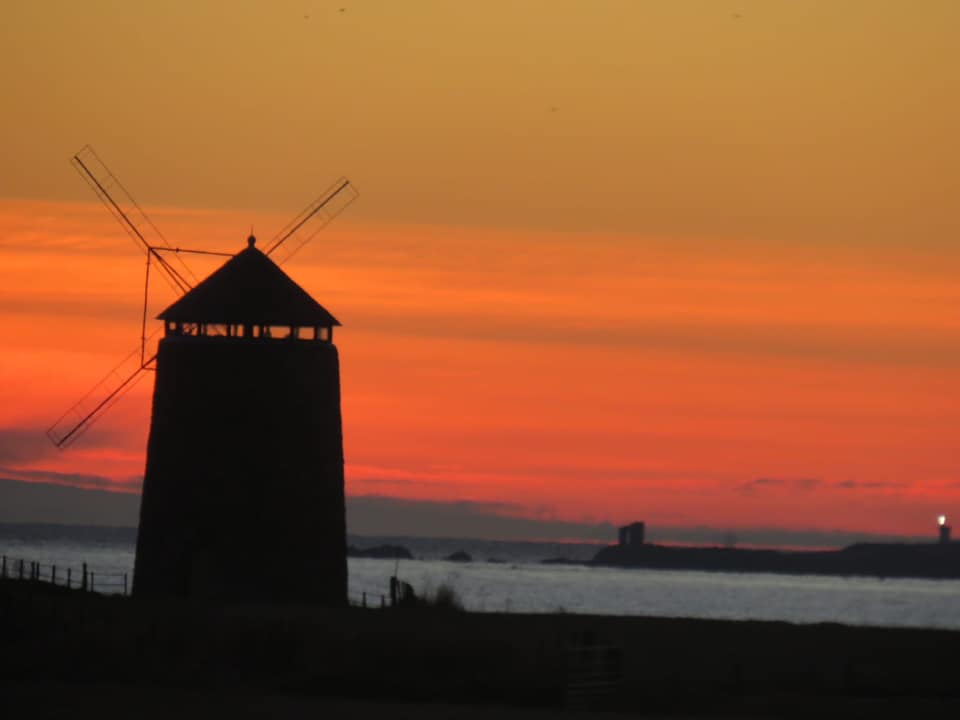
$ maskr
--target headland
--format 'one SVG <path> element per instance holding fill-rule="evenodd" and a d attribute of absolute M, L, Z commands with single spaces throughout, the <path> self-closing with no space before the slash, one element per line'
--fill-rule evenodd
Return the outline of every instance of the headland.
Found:
<path fill-rule="evenodd" d="M 856 544 L 837 550 L 803 551 L 715 547 L 690 547 L 640 543 L 612 545 L 600 550 L 590 564 L 636 568 L 830 575 L 954 579 L 960 578 L 960 543 L 944 543 L 904 544 L 900 543 L 878 544 Z"/>

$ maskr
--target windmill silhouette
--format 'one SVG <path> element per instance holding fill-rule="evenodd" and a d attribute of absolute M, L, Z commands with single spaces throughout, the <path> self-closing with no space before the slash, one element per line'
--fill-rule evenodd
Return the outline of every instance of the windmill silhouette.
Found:
<path fill-rule="evenodd" d="M 72 157 L 72 163 L 147 257 L 140 346 L 48 430 L 48 437 L 62 449 L 78 439 L 150 370 L 156 375 L 138 532 L 134 584 L 134 595 L 198 597 L 226 601 L 281 601 L 343 604 L 346 599 L 346 563 L 342 433 L 338 352 L 333 343 L 333 328 L 341 323 L 279 268 L 359 195 L 347 179 L 340 178 L 277 233 L 262 252 L 251 234 L 245 249 L 235 254 L 177 248 L 168 242 L 89 145 Z M 159 275 L 179 298 L 157 316 L 163 326 L 148 332 L 151 276 Z M 181 257 L 190 253 L 229 257 L 219 269 L 199 282 Z"/>
<path fill-rule="evenodd" d="M 64 449 L 77 440 L 150 371 L 155 369 L 156 353 L 149 344 L 158 337 L 161 327 L 148 332 L 150 287 L 152 276 L 158 273 L 176 295 L 181 296 L 190 291 L 198 280 L 182 258 L 183 254 L 233 257 L 232 253 L 173 247 L 90 145 L 86 145 L 71 158 L 71 163 L 122 228 L 145 254 L 146 266 L 139 347 L 129 354 L 54 422 L 47 430 L 47 436 L 56 447 Z M 343 210 L 359 196 L 355 188 L 346 178 L 341 177 L 281 229 L 269 243 L 265 252 L 278 265 L 285 263 Z"/>

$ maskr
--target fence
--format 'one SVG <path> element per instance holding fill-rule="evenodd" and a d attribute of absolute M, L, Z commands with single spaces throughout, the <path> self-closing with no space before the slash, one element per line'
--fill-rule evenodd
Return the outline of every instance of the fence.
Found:
<path fill-rule="evenodd" d="M 92 571 L 85 562 L 80 569 L 25 560 L 21 558 L 10 558 L 4 555 L 0 559 L 0 578 L 44 582 L 65 587 L 104 594 L 117 594 L 128 595 L 130 590 L 128 573 Z M 351 588 L 348 592 L 348 602 L 351 606 L 367 608 L 385 608 L 392 604 L 391 596 L 381 590 L 370 588 Z"/>
<path fill-rule="evenodd" d="M 354 607 L 371 608 L 386 608 L 389 604 L 389 598 L 387 594 L 379 590 L 350 588 L 348 591 L 348 604 Z"/>
<path fill-rule="evenodd" d="M 597 709 L 608 708 L 614 702 L 622 680 L 623 670 L 623 649 L 618 646 L 594 644 L 593 639 L 588 632 L 576 638 L 567 647 L 567 668 L 566 707 L 573 709 Z"/>
<path fill-rule="evenodd" d="M 0 558 L 0 578 L 7 578 L 37 582 L 44 582 L 65 587 L 104 594 L 129 594 L 128 573 L 92 571 L 85 562 L 80 569 L 25 560 L 21 558 L 9 558 L 5 555 Z"/>

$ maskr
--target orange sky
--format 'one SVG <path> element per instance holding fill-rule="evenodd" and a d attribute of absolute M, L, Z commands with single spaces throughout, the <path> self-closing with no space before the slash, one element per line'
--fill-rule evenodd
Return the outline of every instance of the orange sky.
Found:
<path fill-rule="evenodd" d="M 352 177 L 362 198 L 285 268 L 340 319 L 348 493 L 499 502 L 524 515 L 621 522 L 642 517 L 654 525 L 775 526 L 924 534 L 939 512 L 960 512 L 960 362 L 960 253 L 957 202 L 960 192 L 959 6 L 952 2 L 711 2 L 371 2 L 341 3 L 172 3 L 152 9 L 111 3 L 15 5 L 0 31 L 0 79 L 7 95 L 0 119 L 0 317 L 6 337 L 0 361 L 0 432 L 20 440 L 43 428 L 137 343 L 143 260 L 65 161 L 91 141 L 170 239 L 184 246 L 238 250 L 251 224 L 267 238 L 339 173 Z M 142 474 L 150 386 L 146 381 L 67 454 L 28 440 L 0 452 L 3 469 L 90 475 L 129 485 Z"/>

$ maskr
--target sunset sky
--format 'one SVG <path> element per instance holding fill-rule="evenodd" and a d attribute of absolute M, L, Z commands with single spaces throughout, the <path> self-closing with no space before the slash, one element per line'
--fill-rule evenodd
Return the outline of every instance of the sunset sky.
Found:
<path fill-rule="evenodd" d="M 145 260 L 69 165 L 69 156 L 90 142 L 171 242 L 190 248 L 240 251 L 251 226 L 265 241 L 340 174 L 353 180 L 361 197 L 284 269 L 338 318 L 348 495 L 479 503 L 501 514 L 592 523 L 643 520 L 654 526 L 772 527 L 933 536 L 938 513 L 960 516 L 960 6 L 955 0 L 484 0 L 375 0 L 135 3 L 47 1 L 6 3 L 0 31 L 0 325 L 0 477 L 136 491 L 144 469 L 151 377 L 66 453 L 51 447 L 43 430 L 137 345 Z M 192 263 L 201 276 L 216 266 Z"/>

